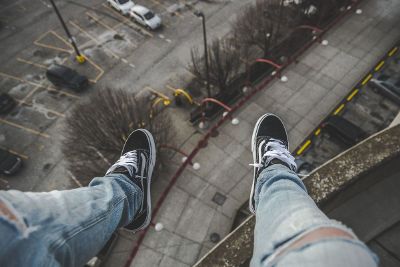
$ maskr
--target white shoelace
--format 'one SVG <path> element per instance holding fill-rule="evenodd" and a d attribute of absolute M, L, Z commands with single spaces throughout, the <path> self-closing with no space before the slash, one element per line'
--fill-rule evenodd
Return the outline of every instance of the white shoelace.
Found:
<path fill-rule="evenodd" d="M 277 159 L 281 161 L 286 163 L 295 172 L 297 168 L 295 161 L 295 159 L 287 149 L 285 145 L 279 140 L 271 138 L 267 141 L 265 140 L 261 141 L 258 147 L 259 162 L 256 162 L 250 165 L 255 167 L 260 168 L 264 166 L 268 166 L 273 159 Z M 266 142 L 265 148 L 263 147 Z"/>
<path fill-rule="evenodd" d="M 138 155 L 136 150 L 132 151 L 130 151 L 121 156 L 119 160 L 113 165 L 109 168 L 106 174 L 108 174 L 112 172 L 117 168 L 119 167 L 123 167 L 127 169 L 131 177 L 135 177 L 134 176 L 137 170 L 137 157 Z"/>

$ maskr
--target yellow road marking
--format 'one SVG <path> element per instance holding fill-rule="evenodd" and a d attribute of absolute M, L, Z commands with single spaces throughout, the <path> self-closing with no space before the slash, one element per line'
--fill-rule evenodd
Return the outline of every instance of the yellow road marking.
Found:
<path fill-rule="evenodd" d="M 112 31 L 116 32 L 117 31 L 105 23 L 101 21 L 100 20 L 97 16 L 94 15 L 89 12 L 86 12 L 86 15 L 93 19 L 95 22 Z"/>
<path fill-rule="evenodd" d="M 72 54 L 73 52 L 73 47 L 67 42 L 57 34 L 53 31 L 48 31 L 43 34 L 36 40 L 34 42 L 35 45 L 51 49 L 59 51 L 66 52 Z M 57 47 L 50 45 L 39 42 L 48 34 L 52 34 L 58 38 L 62 41 L 67 44 L 67 46 L 71 48 L 71 50 L 64 49 L 64 48 Z"/>
<path fill-rule="evenodd" d="M 96 22 L 106 28 L 112 31 L 117 34 L 119 34 L 119 32 L 112 28 L 108 25 L 100 21 L 100 19 L 93 15 L 88 12 L 85 13 L 90 17 Z M 125 39 L 125 41 L 126 41 L 134 47 L 137 48 L 137 45 L 133 43 L 128 39 Z"/>
<path fill-rule="evenodd" d="M 16 58 L 17 61 L 25 63 L 31 65 L 38 67 L 38 68 L 47 69 L 47 66 L 40 64 L 27 60 L 23 59 L 18 57 L 19 58 Z"/>
<path fill-rule="evenodd" d="M 4 147 L 0 147 L 5 150 L 6 150 L 11 153 L 20 157 L 26 160 L 30 158 L 29 157 L 23 154 L 17 152 L 11 149 L 8 149 Z"/>
<path fill-rule="evenodd" d="M 385 63 L 385 61 L 381 61 L 375 68 L 375 71 L 379 71 Z"/>
<path fill-rule="evenodd" d="M 101 44 L 98 40 L 89 33 L 83 29 L 78 25 L 72 21 L 69 21 L 70 24 L 79 30 L 87 36 L 94 42 L 99 45 Z M 105 50 L 106 50 L 114 57 L 118 59 L 122 59 L 117 55 L 111 50 L 105 47 L 102 48 Z"/>
<path fill-rule="evenodd" d="M 89 79 L 90 82 L 95 83 L 97 82 L 104 73 L 104 70 L 98 65 L 91 60 L 86 56 L 85 57 L 91 65 L 95 67 L 99 72 L 95 79 Z M 70 51 L 56 47 L 49 45 L 42 44 L 37 42 L 37 40 L 34 43 L 37 45 L 45 47 L 51 49 L 53 49 L 67 52 L 71 54 L 73 53 L 73 50 Z M 51 33 L 59 39 L 72 49 L 73 49 L 72 45 L 70 44 L 62 37 L 55 32 L 54 31 L 50 31 L 45 34 Z M 43 34 L 38 40 L 39 40 L 45 36 Z M 75 26 L 79 28 L 82 32 L 84 30 L 80 29 L 76 24 Z M 72 23 L 71 20 L 70 23 Z M 87 33 L 86 33 L 87 35 L 89 34 Z M 63 64 L 65 62 L 64 60 Z M 27 63 L 29 62 L 24 62 Z"/>
<path fill-rule="evenodd" d="M 103 4 L 103 6 L 110 10 L 115 14 L 119 16 L 124 22 L 126 24 L 130 26 L 131 26 L 139 31 L 139 33 L 143 32 L 144 34 L 150 36 L 148 37 L 153 37 L 153 34 L 152 34 L 143 28 L 135 24 L 130 20 L 119 13 L 110 7 L 105 4 Z M 115 25 L 114 28 L 116 27 Z"/>
<path fill-rule="evenodd" d="M 174 93 L 176 89 L 173 87 L 167 84 L 166 87 L 172 91 L 174 91 Z"/>
<path fill-rule="evenodd" d="M 369 81 L 372 77 L 372 74 L 370 74 L 366 77 L 365 78 L 362 82 L 362 85 L 364 85 L 369 82 Z"/>
<path fill-rule="evenodd" d="M 23 154 L 17 152 L 13 150 L 9 149 L 8 151 L 13 154 L 18 156 L 26 160 L 30 159 L 29 158 L 29 157 Z"/>
<path fill-rule="evenodd" d="M 307 140 L 303 145 L 297 152 L 297 156 L 298 155 L 302 154 L 305 150 L 306 149 L 311 145 L 311 140 Z"/>
<path fill-rule="evenodd" d="M 321 128 L 318 128 L 315 132 L 315 136 L 318 136 L 321 132 Z"/>
<path fill-rule="evenodd" d="M 341 104 L 335 111 L 333 114 L 333 115 L 337 115 L 338 114 L 344 109 L 345 105 L 346 104 Z"/>
<path fill-rule="evenodd" d="M 169 100 L 169 97 L 160 92 L 159 92 L 156 90 L 148 86 L 147 85 L 144 89 L 148 90 L 152 92 L 158 96 L 161 96 L 159 97 L 166 99 L 164 100 Z"/>
<path fill-rule="evenodd" d="M 91 82 L 96 83 L 103 75 L 105 71 L 98 65 L 92 61 L 89 57 L 85 57 L 87 61 L 99 71 L 99 74 L 94 78 L 96 79 L 90 79 Z"/>
<path fill-rule="evenodd" d="M 4 119 L 0 118 L 0 122 L 1 122 L 8 125 L 24 130 L 35 135 L 38 135 L 46 138 L 50 138 L 50 136 L 46 134 L 30 128 L 24 126 L 13 122 L 8 121 Z"/>
<path fill-rule="evenodd" d="M 392 56 L 397 52 L 398 48 L 399 47 L 394 47 L 389 53 L 389 54 L 387 55 Z"/>
<path fill-rule="evenodd" d="M 23 79 L 12 75 L 1 72 L 0 71 L 0 75 L 6 77 L 6 78 L 10 78 L 22 82 L 33 85 L 34 86 L 39 86 L 40 88 L 44 88 L 45 90 L 57 92 L 64 95 L 77 99 L 81 97 L 78 96 L 73 94 L 60 90 L 54 88 L 50 86 L 48 86 L 46 87 L 40 84 Z"/>
<path fill-rule="evenodd" d="M 0 148 L 1 148 L 8 151 L 9 152 L 22 158 L 26 160 L 30 158 L 29 157 L 23 154 L 17 152 L 11 149 L 5 148 L 7 147 L 0 146 Z"/>
<path fill-rule="evenodd" d="M 355 89 L 347 98 L 347 101 L 351 101 L 354 97 L 359 91 L 359 89 Z"/>

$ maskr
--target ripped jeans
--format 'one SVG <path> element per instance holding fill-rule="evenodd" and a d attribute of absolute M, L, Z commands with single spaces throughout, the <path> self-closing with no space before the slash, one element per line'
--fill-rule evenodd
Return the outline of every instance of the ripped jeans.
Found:
<path fill-rule="evenodd" d="M 264 266 L 284 267 L 289 266 L 304 267 L 337 266 L 367 267 L 378 266 L 378 258 L 365 244 L 358 240 L 352 231 L 340 223 L 329 219 L 321 212 L 308 194 L 302 180 L 292 171 L 282 165 L 276 164 L 268 167 L 261 173 L 256 185 L 255 199 L 256 207 L 256 225 L 254 233 L 254 249 L 251 267 Z M 337 237 L 333 238 L 323 238 L 292 249 L 289 247 L 311 232 L 323 228 L 334 228 L 346 232 L 351 238 Z"/>
<path fill-rule="evenodd" d="M 22 192 L 14 190 L 6 191 L 0 191 L 0 266 L 8 267 L 27 266 L 82 266 L 98 253 L 110 238 L 117 228 L 127 225 L 134 217 L 140 206 L 141 200 L 143 195 L 139 187 L 122 174 L 111 174 L 106 176 L 93 179 L 89 186 L 71 190 L 42 193 Z"/>

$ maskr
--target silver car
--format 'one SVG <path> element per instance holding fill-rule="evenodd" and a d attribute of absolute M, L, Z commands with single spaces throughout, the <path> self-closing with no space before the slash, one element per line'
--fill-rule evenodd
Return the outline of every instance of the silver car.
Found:
<path fill-rule="evenodd" d="M 134 2 L 130 0 L 107 0 L 107 3 L 115 9 L 120 12 L 124 15 L 128 15 L 130 10 L 134 5 Z"/>
<path fill-rule="evenodd" d="M 152 11 L 145 7 L 140 5 L 136 5 L 131 8 L 130 13 L 129 13 L 132 18 L 140 24 L 152 30 L 159 28 L 162 24 L 161 18 L 156 14 L 152 12 Z"/>

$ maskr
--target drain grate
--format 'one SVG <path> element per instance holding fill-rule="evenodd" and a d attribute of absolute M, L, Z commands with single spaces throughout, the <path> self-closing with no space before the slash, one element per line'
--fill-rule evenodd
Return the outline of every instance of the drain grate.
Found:
<path fill-rule="evenodd" d="M 212 199 L 213 202 L 221 206 L 225 203 L 227 197 L 224 195 L 218 192 L 216 192 L 216 193 Z"/>

